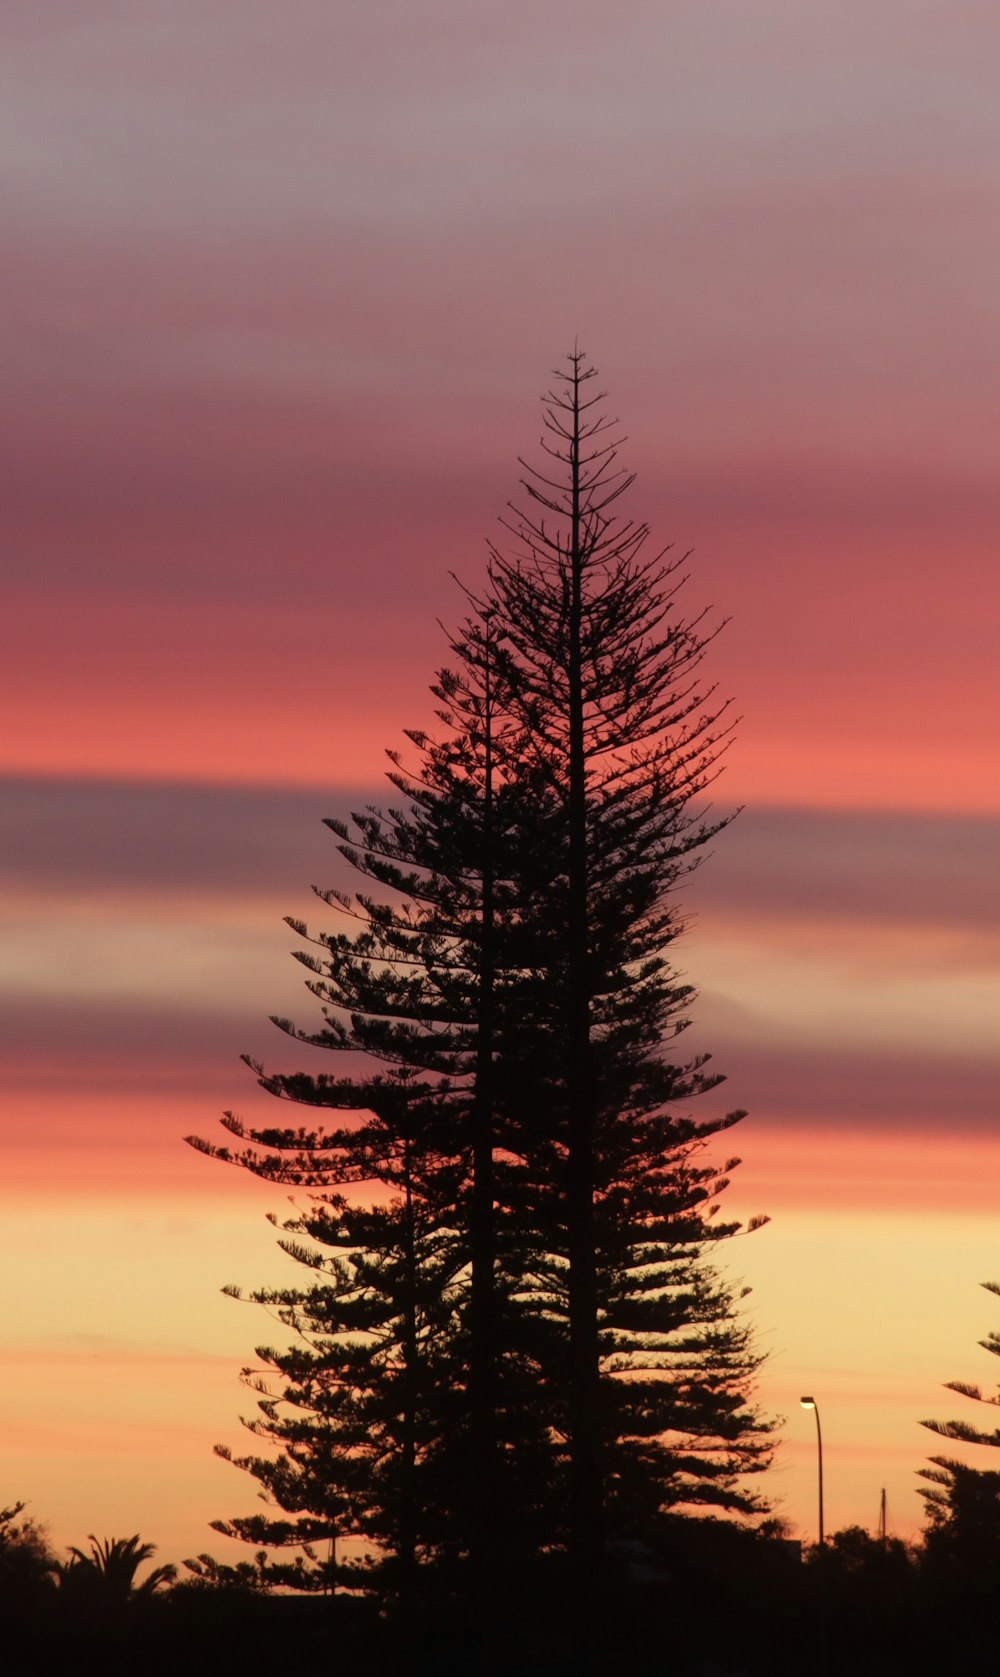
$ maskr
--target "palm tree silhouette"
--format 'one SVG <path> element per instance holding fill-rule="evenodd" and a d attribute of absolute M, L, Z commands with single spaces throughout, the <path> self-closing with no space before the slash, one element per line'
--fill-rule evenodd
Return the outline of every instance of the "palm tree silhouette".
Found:
<path fill-rule="evenodd" d="M 109 1603 L 148 1598 L 176 1578 L 176 1567 L 171 1564 L 157 1566 L 139 1583 L 135 1582 L 138 1569 L 156 1553 L 155 1544 L 140 1542 L 139 1533 L 128 1538 L 98 1540 L 93 1534 L 88 1534 L 90 1546 L 89 1555 L 73 1545 L 69 1548 L 70 1560 L 60 1567 L 60 1579 L 62 1588 L 97 1596 Z"/>

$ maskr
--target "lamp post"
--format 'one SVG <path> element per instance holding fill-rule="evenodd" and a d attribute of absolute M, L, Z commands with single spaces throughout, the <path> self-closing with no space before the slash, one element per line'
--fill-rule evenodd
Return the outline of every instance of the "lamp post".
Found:
<path fill-rule="evenodd" d="M 819 1544 L 822 1549 L 824 1545 L 824 1511 L 822 1438 L 819 1409 L 814 1397 L 808 1395 L 800 1398 L 800 1404 L 803 1409 L 811 1410 L 815 1413 L 818 1455 L 818 1510 Z"/>

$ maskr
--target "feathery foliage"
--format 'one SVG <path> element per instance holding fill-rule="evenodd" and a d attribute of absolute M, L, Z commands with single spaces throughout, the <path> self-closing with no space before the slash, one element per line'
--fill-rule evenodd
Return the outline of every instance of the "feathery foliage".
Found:
<path fill-rule="evenodd" d="M 193 1141 L 205 1153 L 304 1194 L 280 1244 L 310 1274 L 307 1284 L 248 1295 L 274 1312 L 291 1336 L 288 1348 L 261 1347 L 247 1379 L 259 1403 L 250 1431 L 279 1452 L 237 1458 L 281 1512 L 221 1525 L 254 1544 L 339 1542 L 340 1563 L 314 1562 L 313 1580 L 339 1579 L 409 1596 L 418 1575 L 455 1581 L 471 1559 L 474 1579 L 567 1548 L 587 1589 L 609 1539 L 651 1540 L 676 1510 L 753 1512 L 762 1506 L 742 1481 L 768 1461 L 768 1426 L 748 1398 L 757 1361 L 735 1297 L 708 1260 L 713 1244 L 738 1232 L 715 1214 L 735 1158 L 716 1166 L 707 1147 L 743 1113 L 695 1120 L 686 1107 L 721 1081 L 701 1057 L 675 1064 L 672 1051 L 694 996 L 672 967 L 668 948 L 683 927 L 675 889 L 726 822 L 703 808 L 732 726 L 729 706 L 700 681 L 700 664 L 716 631 L 678 612 L 681 560 L 645 552 L 647 529 L 617 514 L 630 483 L 582 357 L 575 353 L 545 403 L 545 468 L 525 467 L 526 509 L 504 520 L 512 547 L 491 546 L 486 582 L 450 642 L 453 664 L 436 678 L 439 733 L 410 732 L 408 754 L 389 752 L 397 805 L 327 821 L 361 888 L 316 893 L 338 921 L 330 932 L 290 920 L 323 1022 L 314 1029 L 274 1019 L 291 1039 L 341 1055 L 344 1074 L 276 1073 L 248 1061 L 268 1093 L 338 1120 L 253 1130 L 232 1113 L 223 1120 L 236 1145 Z"/>

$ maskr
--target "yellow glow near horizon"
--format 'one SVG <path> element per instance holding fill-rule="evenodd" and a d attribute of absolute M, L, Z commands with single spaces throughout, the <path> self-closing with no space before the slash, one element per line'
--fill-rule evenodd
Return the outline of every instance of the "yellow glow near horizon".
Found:
<path fill-rule="evenodd" d="M 262 1309 L 220 1297 L 223 1283 L 276 1284 L 295 1270 L 261 1214 L 266 1204 L 281 1213 L 281 1197 L 246 1179 L 246 1194 L 198 1198 L 153 1193 L 124 1202 L 108 1194 L 83 1207 L 62 1196 L 6 1202 L 0 1229 L 1 1319 L 0 1363 L 6 1374 L 0 1413 L 8 1448 L 10 1495 L 26 1498 L 59 1543 L 77 1542 L 92 1528 L 120 1536 L 138 1528 L 171 1560 L 200 1550 L 233 1553 L 206 1526 L 209 1519 L 253 1508 L 253 1483 L 211 1457 L 214 1442 L 253 1447 L 238 1424 L 255 1402 L 237 1381 L 255 1346 L 283 1332 Z M 874 1526 L 881 1487 L 887 1488 L 893 1531 L 910 1536 L 921 1523 L 916 1473 L 938 1442 L 918 1424 L 923 1417 L 951 1415 L 963 1400 L 940 1389 L 947 1378 L 991 1379 L 993 1372 L 976 1342 L 993 1323 L 993 1301 L 975 1285 L 993 1273 L 996 1247 L 992 1217 L 964 1215 L 952 1204 L 939 1212 L 785 1208 L 769 1227 L 720 1251 L 724 1272 L 754 1288 L 747 1304 L 765 1360 L 757 1396 L 764 1411 L 786 1416 L 776 1464 L 759 1487 L 806 1538 L 813 1532 L 814 1442 L 798 1421 L 800 1392 L 812 1392 L 823 1414 L 828 1530 L 851 1522 Z M 59 1240 L 38 1244 L 42 1226 L 59 1228 Z"/>

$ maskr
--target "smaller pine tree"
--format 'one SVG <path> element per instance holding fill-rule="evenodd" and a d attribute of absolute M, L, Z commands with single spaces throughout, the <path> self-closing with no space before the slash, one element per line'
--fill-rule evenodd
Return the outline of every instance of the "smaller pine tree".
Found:
<path fill-rule="evenodd" d="M 434 1512 L 442 1505 L 434 1481 L 445 1417 L 456 1258 L 451 1207 L 455 1177 L 434 1143 L 440 1119 L 436 1101 L 405 1073 L 364 1084 L 271 1076 L 254 1066 L 266 1088 L 279 1097 L 368 1109 L 364 1120 L 335 1129 L 251 1131 L 229 1113 L 225 1125 L 244 1144 L 239 1151 L 194 1144 L 275 1183 L 310 1190 L 303 1210 L 281 1224 L 280 1248 L 311 1274 L 309 1285 L 258 1289 L 245 1296 L 274 1314 L 291 1336 L 286 1347 L 258 1346 L 258 1366 L 244 1370 L 244 1380 L 258 1397 L 258 1414 L 246 1423 L 252 1434 L 279 1452 L 234 1456 L 222 1446 L 217 1452 L 251 1474 L 280 1513 L 216 1522 L 216 1529 L 254 1544 L 304 1545 L 319 1557 L 327 1541 L 339 1546 L 335 1576 L 405 1598 L 411 1592 L 417 1563 L 443 1541 Z M 292 1582 L 323 1589 L 331 1582 L 331 1562 L 318 1559 L 309 1577 L 296 1562 Z"/>

